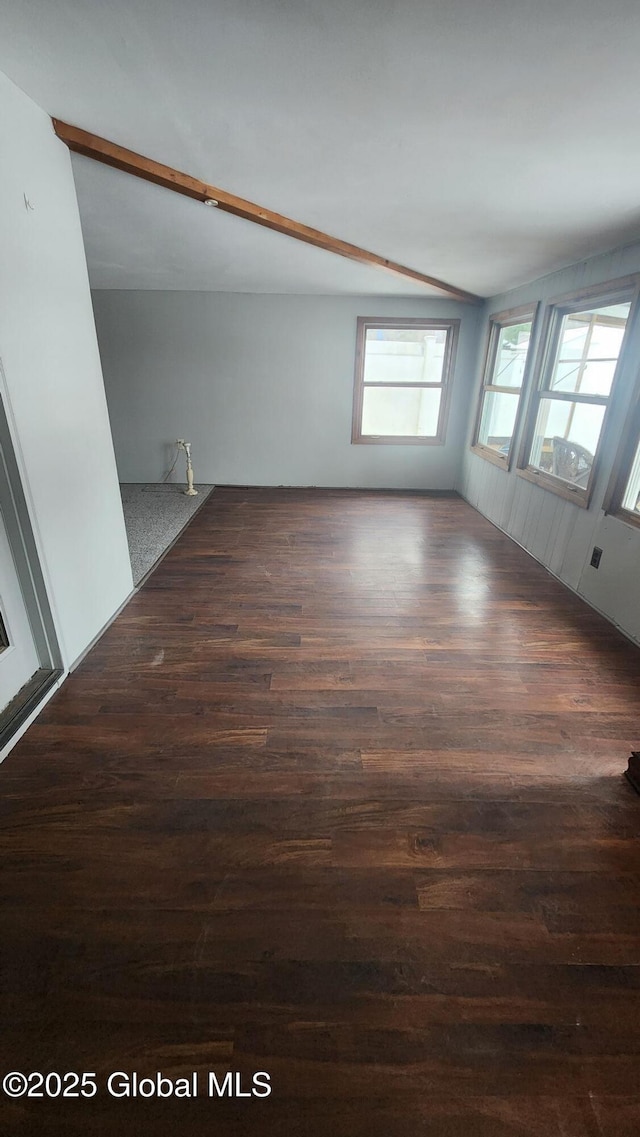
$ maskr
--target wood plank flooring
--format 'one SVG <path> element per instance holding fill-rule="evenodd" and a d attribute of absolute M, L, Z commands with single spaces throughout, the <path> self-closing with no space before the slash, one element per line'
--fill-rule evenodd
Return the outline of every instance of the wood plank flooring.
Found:
<path fill-rule="evenodd" d="M 2 1071 L 95 1071 L 99 1089 L 92 1100 L 0 1099 L 1 1134 L 78 1137 L 113 1134 L 334 1137 L 638 1137 L 640 1122 L 640 800 L 623 777 L 626 760 L 640 740 L 640 653 L 460 499 L 407 494 L 231 489 L 215 491 L 179 542 L 0 768 Z M 113 1098 L 104 1086 L 111 1071 L 201 1077 L 197 1099 Z M 241 1072 L 244 1091 L 256 1070 L 270 1073 L 269 1098 L 208 1098 L 207 1073 Z"/>

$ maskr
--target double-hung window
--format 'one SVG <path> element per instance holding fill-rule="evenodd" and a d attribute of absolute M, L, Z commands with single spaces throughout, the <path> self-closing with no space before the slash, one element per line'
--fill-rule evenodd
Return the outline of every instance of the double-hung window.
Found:
<path fill-rule="evenodd" d="M 635 405 L 628 419 L 626 431 L 608 496 L 607 511 L 630 523 L 640 527 L 640 382 L 639 384 Z"/>
<path fill-rule="evenodd" d="M 636 430 L 635 434 L 638 439 L 631 463 L 628 477 L 624 485 L 619 507 L 619 511 L 636 524 L 640 526 L 640 430 Z"/>
<path fill-rule="evenodd" d="M 636 281 L 628 279 L 609 286 L 569 296 L 550 306 L 547 319 L 546 350 L 541 367 L 540 380 L 532 399 L 519 472 L 539 484 L 583 506 L 588 506 L 608 406 L 618 371 L 636 290 Z"/>
<path fill-rule="evenodd" d="M 531 352 L 531 345 L 537 304 L 495 314 L 490 318 L 488 341 L 479 406 L 472 448 L 482 456 L 505 468 L 509 467 L 514 437 L 517 427 L 522 393 L 525 386 Z"/>
<path fill-rule="evenodd" d="M 352 439 L 353 443 L 412 444 L 444 444 L 447 414 L 460 320 L 370 318 L 361 316 L 358 320 Z"/>

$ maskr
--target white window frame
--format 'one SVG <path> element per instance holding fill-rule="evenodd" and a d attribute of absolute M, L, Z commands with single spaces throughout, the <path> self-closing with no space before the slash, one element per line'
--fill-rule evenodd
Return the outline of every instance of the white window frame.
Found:
<path fill-rule="evenodd" d="M 481 457 L 507 470 L 511 467 L 515 448 L 514 444 L 519 432 L 523 403 L 523 396 L 528 388 L 530 371 L 534 353 L 533 349 L 537 326 L 539 302 L 534 303 L 492 314 L 489 319 L 486 351 L 471 449 Z M 503 386 L 494 381 L 501 332 L 504 328 L 531 321 L 531 336 L 520 388 Z M 480 433 L 486 396 L 488 392 L 506 393 L 513 397 L 519 396 L 513 430 L 508 454 L 501 453 L 480 440 Z"/>
<path fill-rule="evenodd" d="M 526 425 L 518 460 L 517 474 L 583 508 L 588 508 L 597 476 L 608 425 L 611 404 L 615 401 L 619 375 L 624 366 L 631 327 L 636 316 L 640 283 L 640 273 L 563 295 L 549 302 L 545 315 L 545 322 L 541 339 L 543 347 L 538 353 L 537 372 L 527 410 Z M 579 392 L 550 390 L 557 360 L 562 326 L 565 316 L 590 308 L 602 307 L 630 302 L 630 309 L 609 395 L 605 396 L 583 394 Z M 543 398 L 578 404 L 602 405 L 605 409 L 603 422 L 586 486 L 575 486 L 550 472 L 531 464 L 530 458 L 540 402 Z"/>
<path fill-rule="evenodd" d="M 635 400 L 627 421 L 627 425 L 614 467 L 605 502 L 605 512 L 614 516 L 640 529 L 640 512 L 634 509 L 630 509 L 624 505 L 632 477 L 638 478 L 640 462 L 640 377 L 636 386 Z M 640 484 L 638 488 L 640 502 Z"/>
<path fill-rule="evenodd" d="M 446 438 L 446 430 L 460 324 L 460 319 L 438 319 L 374 317 L 358 317 L 357 326 L 352 431 L 352 443 L 371 445 L 444 445 Z M 429 330 L 443 330 L 446 334 L 446 341 L 442 372 L 441 383 L 425 382 L 387 383 L 382 381 L 364 383 L 366 336 L 368 329 L 422 329 Z M 436 388 L 442 390 L 436 434 L 427 436 L 401 435 L 371 435 L 362 433 L 362 421 L 364 394 L 366 388 L 371 386 L 386 387 L 393 386 L 399 389 L 416 388 Z"/>

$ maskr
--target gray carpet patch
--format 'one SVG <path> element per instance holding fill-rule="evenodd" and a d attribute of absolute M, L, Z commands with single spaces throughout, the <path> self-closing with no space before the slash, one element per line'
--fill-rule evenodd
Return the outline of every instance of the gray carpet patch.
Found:
<path fill-rule="evenodd" d="M 183 493 L 184 486 L 170 483 L 129 484 L 120 485 L 134 584 L 138 584 L 181 531 L 214 488 L 210 485 L 197 485 L 198 496 L 190 497 Z"/>

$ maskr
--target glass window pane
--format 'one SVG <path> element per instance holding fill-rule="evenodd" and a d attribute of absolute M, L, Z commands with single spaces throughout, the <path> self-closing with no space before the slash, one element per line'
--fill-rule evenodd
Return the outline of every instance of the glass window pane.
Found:
<path fill-rule="evenodd" d="M 640 514 L 640 442 L 639 443 L 635 455 L 629 479 L 626 486 L 622 502 L 623 508 L 636 513 Z"/>
<path fill-rule="evenodd" d="M 368 436 L 381 436 L 436 437 L 442 393 L 442 388 L 365 387 L 364 391 L 362 421 L 362 434 Z"/>
<path fill-rule="evenodd" d="M 580 360 L 585 350 L 590 323 L 589 319 L 581 315 L 567 315 L 564 319 L 561 331 L 558 358 L 564 360 Z"/>
<path fill-rule="evenodd" d="M 551 389 L 605 395 L 609 395 L 631 305 L 628 301 L 622 304 L 605 306 L 566 315 L 562 321 L 557 354 L 550 385 Z"/>
<path fill-rule="evenodd" d="M 587 486 L 602 427 L 605 411 L 605 406 L 547 399 L 543 397 L 540 401 L 529 462 L 532 466 L 555 475 L 565 481 L 583 488 Z"/>
<path fill-rule="evenodd" d="M 551 387 L 555 390 L 570 392 L 575 391 L 580 369 L 580 363 L 573 360 L 563 360 L 557 362 L 555 368 Z"/>
<path fill-rule="evenodd" d="M 622 344 L 626 322 L 631 305 L 627 303 L 624 317 L 607 315 L 606 320 L 615 320 L 615 323 L 605 323 L 604 320 L 594 322 L 588 355 L 590 359 L 609 359 L 618 357 Z"/>
<path fill-rule="evenodd" d="M 509 451 L 514 430 L 519 401 L 519 392 L 509 393 L 490 391 L 485 391 L 478 441 L 484 445 L 493 448 L 506 457 Z"/>
<path fill-rule="evenodd" d="M 367 328 L 365 341 L 364 382 L 404 383 L 411 382 L 442 382 L 447 333 L 445 329 L 405 328 Z"/>
<path fill-rule="evenodd" d="M 607 397 L 610 393 L 616 366 L 616 360 L 588 361 L 583 371 L 580 389 L 581 393 L 599 395 Z"/>
<path fill-rule="evenodd" d="M 522 385 L 523 376 L 529 348 L 532 325 L 532 320 L 524 323 L 501 327 L 498 334 L 498 342 L 493 371 L 489 382 L 495 385 L 513 387 L 519 389 Z"/>
<path fill-rule="evenodd" d="M 597 360 L 578 363 L 571 361 L 559 361 L 556 366 L 552 386 L 554 390 L 599 395 L 606 398 L 610 393 L 616 366 L 616 360 Z"/>

